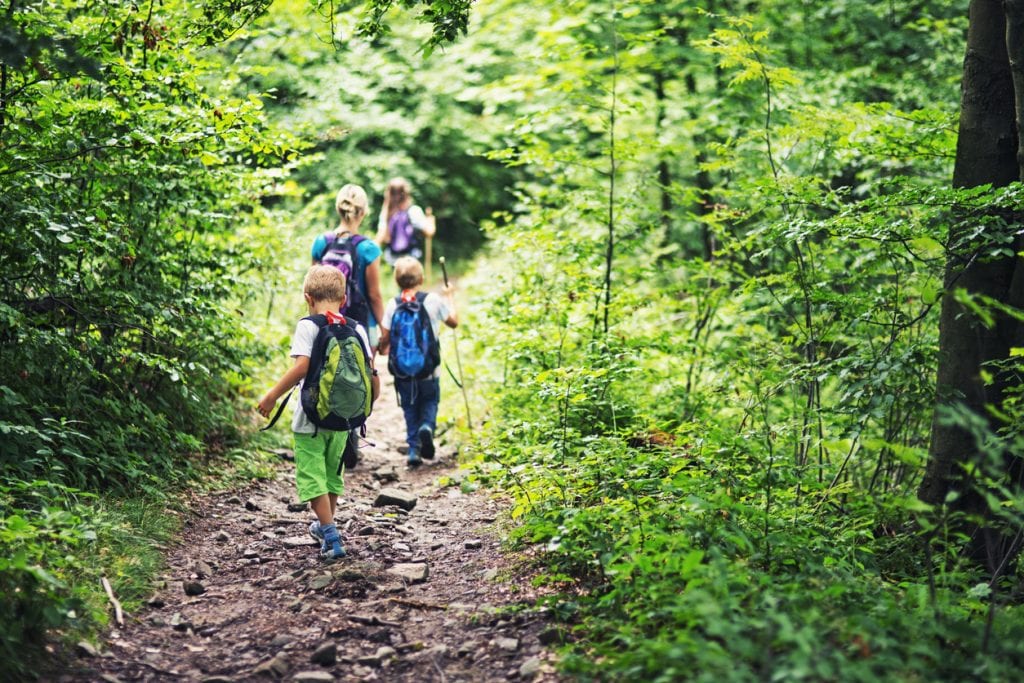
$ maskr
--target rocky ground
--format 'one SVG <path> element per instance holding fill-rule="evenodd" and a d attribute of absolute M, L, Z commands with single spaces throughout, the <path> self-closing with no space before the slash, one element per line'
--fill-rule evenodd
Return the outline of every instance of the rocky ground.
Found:
<path fill-rule="evenodd" d="M 97 649 L 83 643 L 72 666 L 47 681 L 198 681 L 208 683 L 251 680 L 440 682 L 525 680 L 554 681 L 552 657 L 546 647 L 562 636 L 533 606 L 537 596 L 520 560 L 500 551 L 502 513 L 507 503 L 484 492 L 463 492 L 452 447 L 439 438 L 438 458 L 417 469 L 408 469 L 399 449 L 403 442 L 402 418 L 388 381 L 370 423 L 367 439 L 377 446 L 363 448 L 361 465 L 346 474 L 346 492 L 336 518 L 349 556 L 336 564 L 321 564 L 307 528 L 313 513 L 296 501 L 290 453 L 282 450 L 277 478 L 238 492 L 224 492 L 194 499 L 181 540 L 169 553 L 166 582 L 141 613 L 126 615 L 125 626 L 111 628 Z"/>

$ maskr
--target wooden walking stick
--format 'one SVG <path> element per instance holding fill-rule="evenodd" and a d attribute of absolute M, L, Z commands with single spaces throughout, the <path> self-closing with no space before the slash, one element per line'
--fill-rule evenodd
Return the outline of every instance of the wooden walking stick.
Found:
<path fill-rule="evenodd" d="M 425 240 L 425 251 L 424 255 L 425 275 L 425 281 L 429 284 L 432 280 L 432 238 L 436 231 L 436 220 L 431 207 L 427 207 L 425 211 L 426 223 L 426 229 L 424 230 Z"/>
<path fill-rule="evenodd" d="M 454 345 L 458 374 L 458 378 L 452 377 L 462 392 L 467 419 L 467 428 L 472 429 L 472 423 L 469 402 L 463 374 L 458 346 L 458 332 L 457 328 L 452 328 Z M 448 276 L 446 268 L 445 258 L 443 256 L 438 259 L 442 269 L 445 288 L 448 288 L 449 284 Z M 451 370 L 446 363 L 446 368 L 451 376 Z"/>

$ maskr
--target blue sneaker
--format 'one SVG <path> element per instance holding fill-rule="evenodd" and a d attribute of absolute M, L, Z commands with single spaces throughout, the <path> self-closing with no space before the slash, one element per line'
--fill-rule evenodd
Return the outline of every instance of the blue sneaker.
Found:
<path fill-rule="evenodd" d="M 435 447 L 433 441 L 432 431 L 429 427 L 423 426 L 418 431 L 418 435 L 420 442 L 420 449 L 422 457 L 429 460 L 435 459 Z"/>
<path fill-rule="evenodd" d="M 324 536 L 322 531 L 318 520 L 313 520 L 309 527 L 309 533 L 313 540 L 317 542 L 318 544 L 322 544 L 324 540 Z"/>
<path fill-rule="evenodd" d="M 343 547 L 339 539 L 330 544 L 325 540 L 321 546 L 320 555 L 321 560 L 325 562 L 331 562 L 339 560 L 346 557 L 347 553 Z"/>
<path fill-rule="evenodd" d="M 410 468 L 414 468 L 420 466 L 423 462 L 418 453 L 414 450 L 410 449 L 407 462 Z"/>

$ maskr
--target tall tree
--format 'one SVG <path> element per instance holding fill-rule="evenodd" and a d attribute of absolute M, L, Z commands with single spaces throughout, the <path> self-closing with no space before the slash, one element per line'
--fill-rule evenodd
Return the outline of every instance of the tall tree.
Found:
<path fill-rule="evenodd" d="M 941 504 L 952 490 L 960 495 L 956 508 L 979 512 L 980 497 L 971 493 L 964 466 L 985 458 L 974 431 L 963 420 L 951 417 L 951 409 L 979 416 L 990 416 L 991 408 L 1000 406 L 1012 381 L 1003 373 L 985 370 L 1009 357 L 1012 348 L 1024 345 L 1024 327 L 1004 311 L 1024 308 L 1024 265 L 1019 255 L 1024 245 L 1019 234 L 1019 215 L 996 205 L 984 219 L 987 233 L 977 238 L 978 216 L 958 220 L 950 230 L 940 326 L 940 360 L 937 382 L 938 407 L 933 420 L 929 462 L 918 495 L 926 502 Z M 953 184 L 958 188 L 1003 187 L 1024 178 L 1024 151 L 1021 147 L 1024 105 L 1024 3 L 1017 0 L 971 0 L 968 40 L 962 79 L 962 103 Z M 1012 549 L 1002 547 L 1002 542 L 993 537 L 981 540 L 989 565 L 998 566 Z M 988 321 L 966 299 L 993 302 L 996 310 Z M 996 453 L 1013 475 L 1013 460 Z"/>

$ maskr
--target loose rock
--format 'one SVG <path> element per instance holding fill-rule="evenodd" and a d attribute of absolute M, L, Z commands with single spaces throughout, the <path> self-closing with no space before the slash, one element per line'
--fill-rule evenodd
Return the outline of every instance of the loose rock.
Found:
<path fill-rule="evenodd" d="M 296 673 L 292 680 L 296 683 L 333 683 L 335 680 L 334 676 L 327 672 L 319 671 L 305 671 Z"/>
<path fill-rule="evenodd" d="M 201 583 L 197 581 L 183 581 L 183 589 L 186 595 L 191 596 L 197 596 L 206 592 L 205 586 Z"/>
<path fill-rule="evenodd" d="M 495 639 L 494 644 L 499 648 L 506 651 L 511 652 L 517 651 L 519 647 L 519 639 L 513 638 L 502 637 Z"/>
<path fill-rule="evenodd" d="M 427 564 L 423 563 L 400 563 L 393 566 L 387 570 L 388 575 L 396 576 L 410 583 L 421 583 L 426 581 L 429 576 L 429 568 Z"/>
<path fill-rule="evenodd" d="M 321 643 L 314 652 L 311 657 L 311 662 L 324 666 L 332 666 L 336 663 L 337 655 L 337 647 L 335 642 L 332 640 Z"/>
<path fill-rule="evenodd" d="M 411 510 L 416 506 L 418 498 L 415 494 L 393 488 L 384 488 L 378 494 L 374 502 L 374 506 L 379 507 L 387 505 L 395 505 L 402 509 L 407 511 Z"/>
<path fill-rule="evenodd" d="M 473 550 L 480 549 L 482 546 L 482 542 L 478 539 L 472 539 L 465 541 L 464 546 L 466 549 Z"/>
<path fill-rule="evenodd" d="M 529 680 L 536 676 L 540 672 L 541 664 L 541 660 L 536 657 L 531 657 L 522 664 L 519 669 L 519 675 L 521 679 Z"/>

